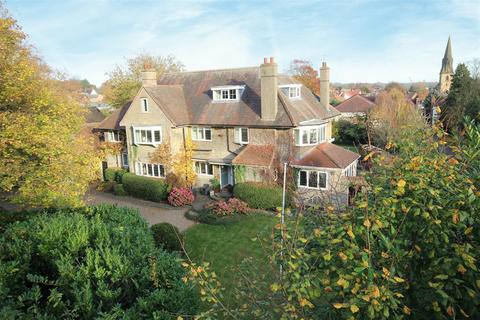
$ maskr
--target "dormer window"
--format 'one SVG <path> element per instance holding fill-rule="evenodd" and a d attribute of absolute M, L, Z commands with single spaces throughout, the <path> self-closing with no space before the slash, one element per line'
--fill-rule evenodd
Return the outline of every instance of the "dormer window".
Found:
<path fill-rule="evenodd" d="M 279 86 L 280 89 L 288 98 L 293 99 L 300 99 L 301 97 L 301 84 L 289 84 L 287 85 L 283 85 Z"/>
<path fill-rule="evenodd" d="M 239 101 L 242 94 L 245 86 L 222 86 L 220 87 L 213 87 L 211 88 L 212 92 L 212 97 L 214 102 L 222 102 L 235 101 Z"/>
<path fill-rule="evenodd" d="M 141 111 L 145 113 L 147 113 L 149 109 L 148 102 L 147 98 L 141 98 L 140 101 Z"/>

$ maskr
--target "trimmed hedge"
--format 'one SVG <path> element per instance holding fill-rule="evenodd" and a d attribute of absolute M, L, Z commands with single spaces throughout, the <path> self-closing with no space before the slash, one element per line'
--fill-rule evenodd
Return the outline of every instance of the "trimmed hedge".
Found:
<path fill-rule="evenodd" d="M 167 183 L 163 180 L 158 179 L 139 176 L 132 173 L 124 173 L 122 179 L 124 189 L 129 195 L 147 200 L 155 201 L 157 202 L 164 201 L 167 199 L 169 191 L 169 187 Z"/>
<path fill-rule="evenodd" d="M 113 187 L 114 194 L 118 196 L 124 196 L 128 195 L 126 191 L 124 189 L 122 184 L 115 184 Z"/>
<path fill-rule="evenodd" d="M 120 168 L 106 168 L 104 172 L 104 176 L 106 181 L 121 183 L 122 183 L 122 176 L 128 172 L 124 169 Z"/>
<path fill-rule="evenodd" d="M 177 227 L 168 223 L 157 223 L 159 224 L 152 225 L 151 229 L 155 243 L 158 248 L 162 248 L 170 252 L 175 251 L 181 251 L 182 247 L 180 241 L 184 242 L 183 241 L 183 236 Z"/>
<path fill-rule="evenodd" d="M 235 184 L 233 191 L 233 195 L 240 200 L 244 201 L 248 204 L 250 208 L 261 209 L 267 210 L 282 206 L 282 188 L 277 186 L 268 185 L 260 183 L 254 182 L 244 182 Z"/>

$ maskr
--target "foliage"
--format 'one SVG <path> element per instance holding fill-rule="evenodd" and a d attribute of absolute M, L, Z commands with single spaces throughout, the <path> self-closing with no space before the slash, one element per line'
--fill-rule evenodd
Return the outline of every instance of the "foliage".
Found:
<path fill-rule="evenodd" d="M 291 62 L 290 67 L 289 73 L 293 76 L 293 78 L 299 81 L 314 93 L 318 95 L 320 92 L 320 83 L 317 70 L 314 69 L 309 61 L 296 59 Z"/>
<path fill-rule="evenodd" d="M 182 281 L 184 272 L 174 256 L 155 247 L 153 238 L 145 221 L 132 209 L 109 206 L 100 206 L 58 211 L 53 214 L 39 214 L 29 220 L 11 225 L 0 237 L 0 299 L 2 303 L 0 310 L 0 318 L 5 319 L 23 318 L 28 319 L 51 319 L 70 318 L 95 319 L 99 318 L 118 319 L 175 319 L 179 316 L 194 314 L 198 306 L 195 291 L 190 285 Z"/>
<path fill-rule="evenodd" d="M 123 184 L 115 184 L 113 187 L 114 194 L 118 196 L 124 196 L 128 195 L 123 186 Z"/>
<path fill-rule="evenodd" d="M 364 144 L 368 142 L 367 129 L 364 117 L 358 117 L 354 122 L 342 119 L 333 122 L 332 133 L 335 138 L 335 142 L 341 144 L 353 145 Z"/>
<path fill-rule="evenodd" d="M 43 207 L 60 207 L 80 204 L 90 182 L 98 178 L 99 164 L 103 156 L 94 150 L 94 138 L 87 134 L 79 134 L 83 124 L 85 111 L 55 77 L 54 73 L 33 53 L 33 49 L 25 43 L 26 36 L 16 22 L 4 12 L 0 3 L 0 42 L 1 46 L 0 65 L 0 190 L 14 193 L 13 201 L 22 204 Z"/>
<path fill-rule="evenodd" d="M 133 58 L 127 60 L 125 66 L 117 65 L 115 67 L 108 75 L 109 79 L 102 85 L 102 91 L 107 102 L 117 108 L 122 106 L 127 102 L 134 98 L 141 86 L 141 73 L 146 67 L 154 69 L 157 73 L 157 78 L 165 73 L 182 71 L 185 68 L 183 64 L 173 56 L 168 56 L 164 57 L 160 56 L 153 56 L 146 54 L 141 54 Z"/>
<path fill-rule="evenodd" d="M 160 223 L 152 225 L 151 229 L 155 243 L 158 248 L 163 248 L 169 252 L 178 251 L 182 250 L 183 237 L 177 227 L 168 223 Z"/>
<path fill-rule="evenodd" d="M 427 87 L 426 86 L 425 82 L 416 82 L 418 83 L 413 83 L 410 87 L 409 91 L 417 93 L 418 97 L 418 99 L 422 101 L 426 98 L 429 93 L 429 91 Z"/>
<path fill-rule="evenodd" d="M 234 174 L 236 183 L 241 183 L 245 182 L 246 168 L 246 166 L 242 165 L 235 165 L 233 166 L 234 170 Z"/>
<path fill-rule="evenodd" d="M 193 154 L 194 144 L 192 141 L 189 130 L 187 130 L 184 142 L 184 148 L 177 153 L 175 157 L 175 161 L 173 163 L 173 168 L 179 184 L 176 186 L 181 187 L 186 187 L 191 188 L 196 180 L 196 173 L 194 168 L 192 164 L 193 160 Z"/>
<path fill-rule="evenodd" d="M 278 207 L 282 205 L 282 188 L 278 186 L 268 185 L 260 183 L 252 182 L 244 182 L 235 184 L 233 192 L 234 196 L 239 199 L 246 202 L 249 207 L 257 209 L 266 209 L 264 210 L 272 209 Z"/>
<path fill-rule="evenodd" d="M 468 69 L 464 64 L 459 64 L 456 69 L 452 80 L 452 84 L 446 100 L 445 105 L 441 114 L 440 119 L 448 130 L 452 132 L 462 128 L 463 117 L 468 116 L 473 119 L 480 120 L 480 78 L 472 78 Z"/>
<path fill-rule="evenodd" d="M 239 214 L 247 214 L 250 210 L 247 203 L 236 198 L 230 198 L 227 202 L 228 205 L 233 209 L 234 213 Z"/>
<path fill-rule="evenodd" d="M 220 216 L 229 216 L 234 214 L 235 213 L 234 209 L 226 202 L 224 201 L 217 201 L 210 203 L 207 205 L 207 209 L 215 214 L 215 215 Z"/>
<path fill-rule="evenodd" d="M 191 189 L 185 188 L 173 188 L 170 192 L 168 198 L 168 203 L 173 206 L 178 207 L 189 205 L 193 203 L 194 199 L 194 195 Z"/>
<path fill-rule="evenodd" d="M 104 176 L 106 181 L 121 183 L 122 183 L 122 178 L 123 174 L 127 172 L 125 169 L 121 168 L 106 168 L 104 171 Z"/>
<path fill-rule="evenodd" d="M 211 185 L 213 189 L 214 190 L 219 191 L 221 189 L 221 185 L 219 180 L 217 178 L 214 178 L 210 179 L 210 181 Z"/>
<path fill-rule="evenodd" d="M 402 319 L 406 318 L 421 319 L 480 318 L 480 272 L 477 267 L 480 256 L 480 218 L 477 213 L 480 209 L 480 126 L 467 121 L 464 137 L 449 138 L 438 128 L 407 133 L 398 140 L 394 160 L 380 161 L 367 176 L 369 187 L 358 199 L 355 207 L 341 215 L 311 210 L 305 218 L 300 215 L 296 226 L 280 225 L 276 226 L 284 237 L 279 237 L 277 231 L 273 243 L 271 277 L 254 282 L 244 274 L 236 285 L 240 291 L 238 299 L 246 305 L 226 310 L 216 303 L 211 313 L 247 318 L 304 319 Z M 205 295 L 211 297 L 208 290 L 213 287 L 215 294 L 221 290 L 215 278 L 212 282 L 203 277 Z M 455 155 L 444 154 L 442 146 L 448 145 Z M 267 286 L 271 292 L 267 297 L 260 291 Z M 278 271 L 281 264 L 282 272 Z"/>
<path fill-rule="evenodd" d="M 138 176 L 132 173 L 125 173 L 123 176 L 123 186 L 125 190 L 129 195 L 147 200 L 158 202 L 167 200 L 169 189 L 168 185 L 165 181 L 158 179 L 140 176 Z"/>
<path fill-rule="evenodd" d="M 330 99 L 330 105 L 334 106 L 335 107 L 341 103 L 342 101 L 339 100 L 335 98 L 331 98 L 333 99 Z"/>

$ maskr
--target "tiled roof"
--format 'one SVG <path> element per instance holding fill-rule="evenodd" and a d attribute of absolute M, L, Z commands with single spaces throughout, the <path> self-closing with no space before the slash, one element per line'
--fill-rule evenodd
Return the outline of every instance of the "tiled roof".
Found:
<path fill-rule="evenodd" d="M 88 123 L 98 123 L 104 120 L 106 118 L 105 117 L 101 111 L 97 108 L 95 107 L 91 107 L 90 109 L 89 107 L 85 116 L 85 122 Z"/>
<path fill-rule="evenodd" d="M 279 99 L 277 117 L 272 121 L 261 121 L 261 107 L 259 67 L 189 72 L 165 74 L 158 80 L 158 84 L 163 86 L 182 85 L 188 117 L 188 124 L 207 125 L 258 126 L 293 127 L 304 121 L 314 119 L 324 120 L 340 114 L 333 108 L 325 109 L 311 91 L 302 86 L 302 99 L 290 100 L 279 91 Z M 240 100 L 236 102 L 213 102 L 210 87 L 227 85 L 244 85 L 245 89 Z M 285 75 L 278 75 L 278 85 L 294 83 L 299 83 L 295 80 Z"/>
<path fill-rule="evenodd" d="M 183 86 L 177 85 L 170 85 L 166 86 L 162 85 L 160 85 L 153 87 L 144 87 L 147 92 L 166 115 L 174 124 L 179 125 L 188 124 L 189 122 L 188 109 L 185 103 L 185 98 L 183 90 Z"/>
<path fill-rule="evenodd" d="M 296 160 L 293 164 L 300 167 L 304 166 L 307 167 L 335 168 L 339 169 L 343 169 L 345 168 L 360 157 L 360 155 L 356 153 L 335 145 L 328 142 L 325 142 L 314 147 L 309 151 L 300 159 Z"/>
<path fill-rule="evenodd" d="M 96 129 L 105 130 L 119 130 L 120 128 L 120 122 L 128 109 L 131 103 L 131 101 L 130 101 L 120 108 L 116 109 L 113 113 L 101 122 L 96 128 Z"/>
<path fill-rule="evenodd" d="M 273 161 L 275 147 L 272 145 L 252 145 L 248 144 L 238 155 L 238 156 L 233 159 L 232 163 L 238 165 L 244 165 L 263 166 L 267 167 L 271 165 Z"/>
<path fill-rule="evenodd" d="M 338 105 L 336 107 L 337 110 L 343 113 L 363 112 L 365 113 L 366 112 L 375 105 L 371 100 L 360 95 L 356 95 L 342 102 Z"/>

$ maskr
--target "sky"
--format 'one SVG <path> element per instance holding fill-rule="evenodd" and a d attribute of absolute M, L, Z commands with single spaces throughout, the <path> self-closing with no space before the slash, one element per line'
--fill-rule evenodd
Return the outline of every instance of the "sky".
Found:
<path fill-rule="evenodd" d="M 425 1 L 403 0 L 352 0 L 322 1 L 297 0 L 285 1 L 251 1 L 247 0 L 197 1 L 173 0 L 168 1 L 50 0 L 4 0 L 4 5 L 29 36 L 28 40 L 49 65 L 76 78 L 85 78 L 98 86 L 107 79 L 107 73 L 117 65 L 123 65 L 127 59 L 143 53 L 162 56 L 173 55 L 183 63 L 187 70 L 197 70 L 259 66 L 265 57 L 274 56 L 281 71 L 287 72 L 292 59 L 309 60 L 316 69 L 325 60 L 330 66 L 331 82 L 437 81 L 448 36 L 451 35 L 454 64 L 480 58 L 480 0 Z"/>

